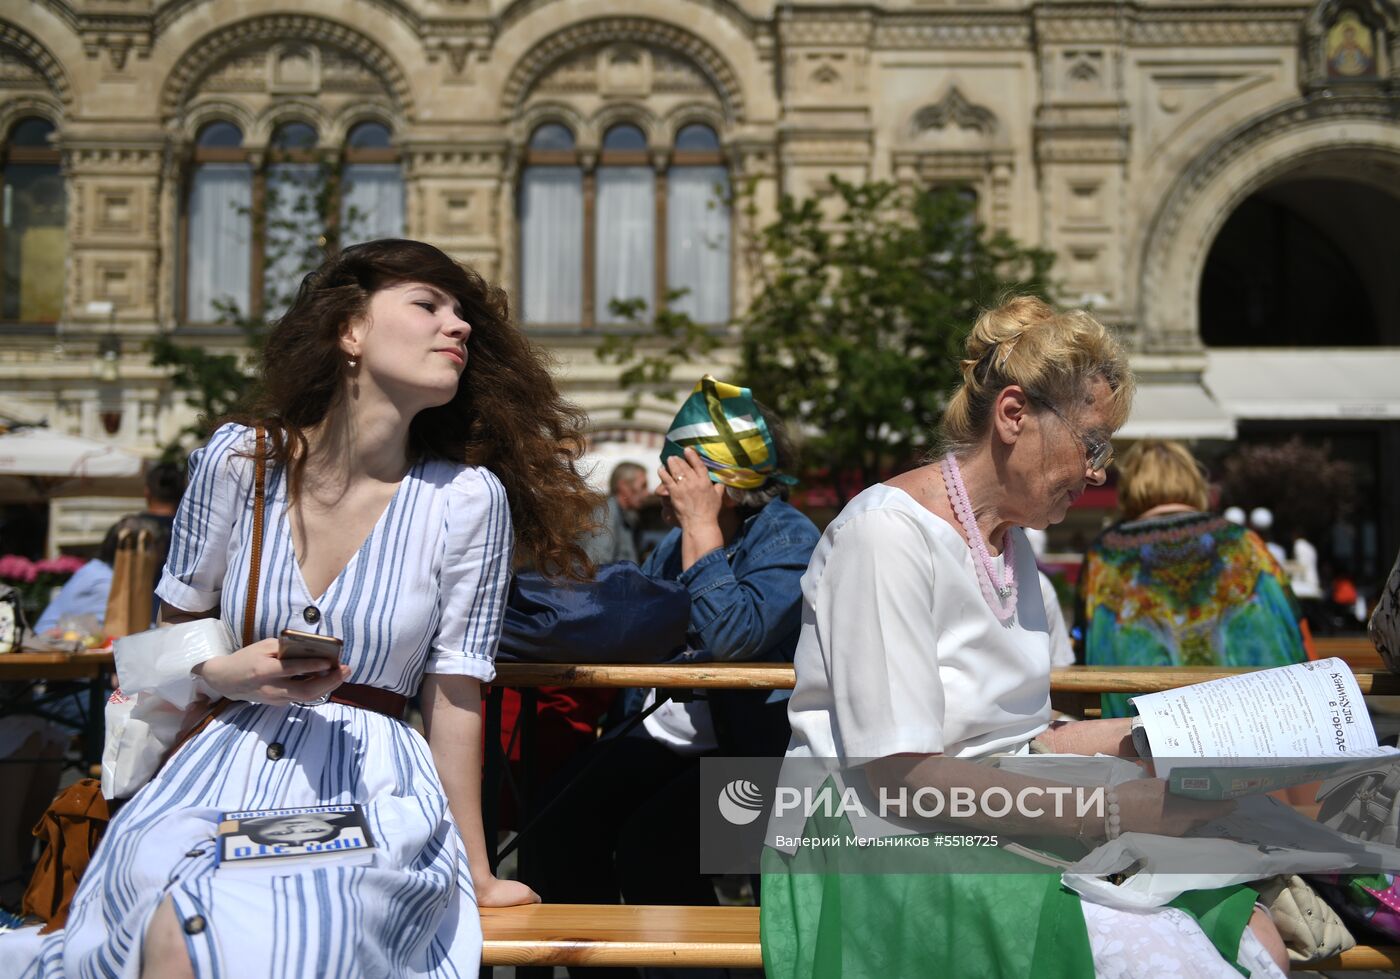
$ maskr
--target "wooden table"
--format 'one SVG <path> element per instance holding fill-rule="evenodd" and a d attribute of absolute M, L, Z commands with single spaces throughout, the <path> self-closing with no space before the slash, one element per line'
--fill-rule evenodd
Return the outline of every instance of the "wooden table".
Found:
<path fill-rule="evenodd" d="M 595 906 L 554 904 L 506 908 L 482 908 L 483 965 L 682 967 L 762 969 L 758 907 Z"/>

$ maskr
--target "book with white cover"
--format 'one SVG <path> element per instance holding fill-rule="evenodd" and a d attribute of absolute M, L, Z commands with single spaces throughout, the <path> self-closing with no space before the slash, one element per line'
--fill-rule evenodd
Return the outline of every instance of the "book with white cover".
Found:
<path fill-rule="evenodd" d="M 1158 777 L 1167 778 L 1173 793 L 1201 798 L 1226 798 L 1260 793 L 1336 776 L 1354 768 L 1393 763 L 1400 750 L 1379 746 L 1364 700 L 1349 666 L 1342 659 L 1330 658 L 1244 674 L 1131 698 L 1140 716 L 1134 721 L 1135 734 L 1145 736 Z M 1191 760 L 1210 758 L 1209 766 L 1193 765 Z M 1280 759 L 1276 764 L 1261 764 L 1262 759 Z"/>
<path fill-rule="evenodd" d="M 301 868 L 333 863 L 356 865 L 372 862 L 375 845 L 367 826 L 361 806 L 354 804 L 240 811 L 224 813 L 218 830 L 219 865 L 221 870 L 257 869 L 291 873 Z"/>

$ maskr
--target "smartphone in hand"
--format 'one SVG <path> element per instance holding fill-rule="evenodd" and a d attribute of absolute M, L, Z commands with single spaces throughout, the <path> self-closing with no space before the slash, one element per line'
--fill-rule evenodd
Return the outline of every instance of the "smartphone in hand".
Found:
<path fill-rule="evenodd" d="M 284 629 L 279 637 L 278 659 L 317 659 L 326 661 L 323 669 L 329 669 L 339 665 L 344 641 L 335 637 L 289 629 Z M 309 675 L 300 675 L 292 679 L 304 679 Z"/>

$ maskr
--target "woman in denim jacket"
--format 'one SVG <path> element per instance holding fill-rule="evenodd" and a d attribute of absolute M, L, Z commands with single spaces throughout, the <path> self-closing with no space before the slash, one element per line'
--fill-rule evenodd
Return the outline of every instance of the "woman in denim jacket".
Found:
<path fill-rule="evenodd" d="M 747 390 L 705 377 L 672 424 L 660 470 L 663 517 L 675 527 L 646 560 L 642 571 L 652 577 L 683 582 L 692 598 L 689 646 L 680 660 L 791 662 L 800 630 L 801 579 L 820 534 L 808 518 L 786 502 L 796 461 L 779 419 L 755 403 Z M 716 904 L 712 883 L 698 871 L 699 759 L 702 755 L 779 755 L 790 737 L 786 716 L 787 691 L 734 691 L 677 692 L 628 733 L 606 738 L 565 770 L 562 786 L 601 750 L 608 756 L 572 787 L 532 832 L 545 901 L 575 903 L 690 904 Z M 623 700 L 625 718 L 656 704 L 656 690 L 632 690 Z M 607 975 L 607 970 L 589 969 L 588 977 Z"/>

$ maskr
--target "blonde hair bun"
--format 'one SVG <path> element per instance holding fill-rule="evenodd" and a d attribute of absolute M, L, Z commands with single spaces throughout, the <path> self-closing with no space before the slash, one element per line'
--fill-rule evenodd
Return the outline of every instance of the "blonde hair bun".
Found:
<path fill-rule="evenodd" d="M 1125 351 L 1111 332 L 1086 311 L 1077 309 L 1058 312 L 1038 296 L 1022 295 L 1008 298 L 997 307 L 983 311 L 971 329 L 965 343 L 967 357 L 961 363 L 963 381 L 950 400 L 943 417 L 941 431 L 943 450 L 970 451 L 987 432 L 991 408 L 996 396 L 1008 385 L 1018 385 L 1033 396 L 1070 410 L 1084 399 L 1090 380 L 1101 377 L 1113 393 L 1110 415 L 1114 429 L 1121 427 L 1130 411 L 1134 384 Z"/>

